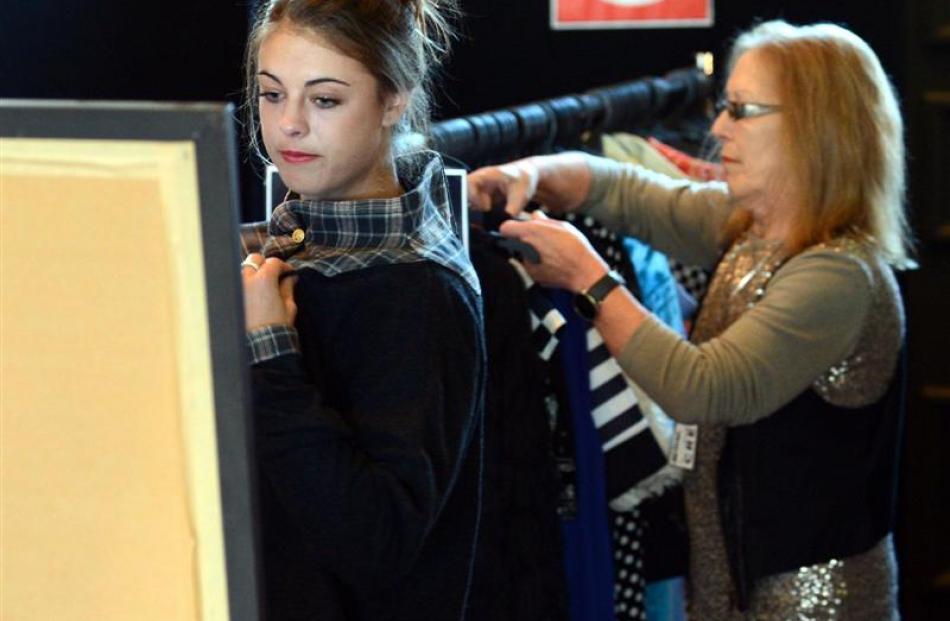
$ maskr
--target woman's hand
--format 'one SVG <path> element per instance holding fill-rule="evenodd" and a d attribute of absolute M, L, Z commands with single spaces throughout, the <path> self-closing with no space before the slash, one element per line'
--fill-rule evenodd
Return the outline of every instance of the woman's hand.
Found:
<path fill-rule="evenodd" d="M 255 253 L 248 256 L 241 268 L 244 296 L 245 320 L 246 330 L 249 331 L 269 325 L 293 325 L 297 310 L 293 295 L 293 290 L 297 280 L 296 276 L 289 276 L 280 281 L 281 274 L 292 271 L 291 266 L 277 258 L 264 259 L 262 255 Z"/>
<path fill-rule="evenodd" d="M 508 220 L 501 225 L 500 231 L 503 236 L 515 238 L 531 245 L 539 252 L 540 263 L 524 263 L 525 269 L 534 280 L 545 286 L 562 288 L 574 292 L 586 290 L 609 271 L 609 267 L 591 246 L 587 239 L 573 226 L 566 222 L 549 219 L 542 212 L 534 211 L 531 219 L 526 221 Z"/>
<path fill-rule="evenodd" d="M 505 203 L 505 210 L 512 216 L 519 214 L 536 193 L 538 180 L 538 170 L 529 158 L 503 165 L 481 168 L 467 175 L 469 207 L 481 211 L 490 211 L 495 204 Z"/>
<path fill-rule="evenodd" d="M 530 201 L 538 202 L 547 210 L 554 213 L 566 213 L 577 209 L 587 197 L 591 181 L 591 172 L 584 155 L 580 153 L 564 153 L 559 155 L 530 157 L 503 165 L 483 168 L 468 174 L 468 202 L 471 209 L 482 211 L 490 211 L 494 205 L 504 203 L 506 212 L 513 216 L 519 215 Z"/>

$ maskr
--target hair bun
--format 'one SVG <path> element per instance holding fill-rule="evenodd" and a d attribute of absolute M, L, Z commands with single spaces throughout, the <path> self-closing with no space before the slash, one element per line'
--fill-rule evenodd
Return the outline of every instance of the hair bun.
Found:
<path fill-rule="evenodd" d="M 459 11 L 457 0 L 396 0 L 397 4 L 401 6 L 402 10 L 411 12 L 417 28 L 421 31 L 429 46 L 439 50 L 447 50 L 452 36 L 452 29 L 449 22 L 458 15 Z"/>

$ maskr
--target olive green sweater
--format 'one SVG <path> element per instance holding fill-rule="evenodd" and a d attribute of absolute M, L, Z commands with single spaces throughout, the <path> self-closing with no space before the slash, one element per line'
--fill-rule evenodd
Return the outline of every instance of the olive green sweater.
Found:
<path fill-rule="evenodd" d="M 773 275 L 760 301 L 742 315 L 719 336 L 699 345 L 686 341 L 649 315 L 624 347 L 618 359 L 624 371 L 680 423 L 748 424 L 773 412 L 819 380 L 830 368 L 844 360 L 874 366 L 864 374 L 873 384 L 830 396 L 839 405 L 856 406 L 875 401 L 886 389 L 903 335 L 903 312 L 892 270 L 872 252 L 846 252 L 833 245 L 814 246 L 788 259 Z M 582 210 L 618 231 L 631 235 L 686 263 L 713 269 L 724 252 L 719 236 L 732 208 L 725 183 L 676 180 L 634 165 L 589 156 L 593 182 Z M 879 330 L 880 321 L 894 329 Z"/>

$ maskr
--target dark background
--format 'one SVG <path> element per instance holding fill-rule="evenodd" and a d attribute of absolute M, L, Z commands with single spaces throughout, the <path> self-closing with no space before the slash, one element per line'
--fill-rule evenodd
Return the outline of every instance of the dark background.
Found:
<path fill-rule="evenodd" d="M 713 28 L 571 31 L 552 31 L 549 27 L 549 0 L 461 0 L 464 17 L 460 24 L 458 42 L 434 89 L 434 118 L 440 120 L 572 93 L 692 65 L 696 51 L 713 51 L 722 62 L 733 36 L 756 19 L 782 17 L 795 22 L 830 20 L 848 25 L 872 45 L 899 86 L 904 82 L 902 3 L 896 0 L 798 1 L 793 8 L 783 8 L 784 0 L 716 2 Z M 190 2 L 127 2 L 123 0 L 46 0 L 6 2 L 0 21 L 0 93 L 1 97 L 204 101 L 241 101 L 243 55 L 249 20 L 259 0 L 198 0 Z M 263 218 L 259 176 L 242 153 L 243 218 Z"/>
<path fill-rule="evenodd" d="M 725 52 L 732 37 L 756 18 L 782 17 L 792 22 L 833 21 L 849 26 L 870 43 L 900 87 L 903 75 L 903 4 L 896 0 L 801 1 L 797 2 L 734 0 L 716 2 L 713 28 L 571 31 L 550 31 L 548 0 L 462 0 L 464 17 L 459 40 L 436 93 L 439 118 L 448 118 L 588 89 L 692 64 L 694 51 Z M 50 0 L 45 1 L 6 3 L 0 25 L 2 97 L 239 101 L 241 85 L 241 62 L 252 0 L 209 0 L 177 3 L 112 0 Z"/>
<path fill-rule="evenodd" d="M 950 2 L 926 0 L 781 0 L 720 0 L 715 7 L 715 25 L 710 28 L 635 30 L 550 31 L 548 0 L 462 0 L 465 17 L 461 37 L 435 91 L 438 120 L 576 92 L 691 65 L 695 51 L 713 51 L 721 62 L 733 36 L 757 19 L 784 18 L 792 22 L 833 21 L 851 28 L 875 49 L 900 92 L 908 130 L 910 178 L 909 208 L 920 243 L 921 269 L 902 277 L 908 315 L 910 377 L 898 536 L 903 610 L 907 620 L 950 618 L 950 453 L 945 446 L 950 438 L 950 332 L 945 325 L 950 310 Z M 19 98 L 240 101 L 242 56 L 253 0 L 198 0 L 191 2 L 129 2 L 125 0 L 37 0 L 5 2 L 0 20 L 0 97 Z M 243 166 L 243 194 L 256 202 L 245 205 L 245 214 L 257 213 L 259 179 Z"/>

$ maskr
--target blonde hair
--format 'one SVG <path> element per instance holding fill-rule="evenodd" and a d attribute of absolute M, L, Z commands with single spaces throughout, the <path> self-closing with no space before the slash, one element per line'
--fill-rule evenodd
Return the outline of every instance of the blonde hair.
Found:
<path fill-rule="evenodd" d="M 410 99 L 400 123 L 394 132 L 393 144 L 398 146 L 400 137 L 427 133 L 430 110 L 429 86 L 433 69 L 447 54 L 454 34 L 450 22 L 457 14 L 456 0 L 271 0 L 263 3 L 249 34 L 245 56 L 244 116 L 250 151 L 262 160 L 267 161 L 260 147 L 257 96 L 258 53 L 263 40 L 280 25 L 287 25 L 323 36 L 342 53 L 357 60 L 376 78 L 380 88 L 380 95 L 403 93 Z"/>
<path fill-rule="evenodd" d="M 790 250 L 797 252 L 808 246 L 842 236 L 852 236 L 870 242 L 894 267 L 905 268 L 914 265 L 910 255 L 912 243 L 905 213 L 905 158 L 903 124 L 895 92 L 875 53 L 858 35 L 831 23 L 797 26 L 778 20 L 762 23 L 739 36 L 732 47 L 730 72 L 741 55 L 754 50 L 773 70 L 780 88 L 783 128 L 789 149 L 790 175 L 802 198 L 786 243 Z M 750 221 L 748 214 L 738 213 L 727 226 L 727 237 L 732 237 Z"/>

